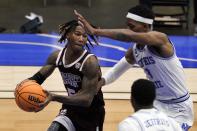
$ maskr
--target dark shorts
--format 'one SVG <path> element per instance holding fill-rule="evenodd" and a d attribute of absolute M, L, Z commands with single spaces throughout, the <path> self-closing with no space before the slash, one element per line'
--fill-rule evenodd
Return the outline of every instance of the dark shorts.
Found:
<path fill-rule="evenodd" d="M 79 111 L 78 109 L 77 111 L 73 110 L 69 110 L 65 111 L 66 110 L 61 110 L 59 115 L 66 115 L 72 122 L 76 130 L 77 131 L 103 131 L 103 126 L 105 115 L 105 110 L 103 106 L 95 109 L 90 109 Z"/>

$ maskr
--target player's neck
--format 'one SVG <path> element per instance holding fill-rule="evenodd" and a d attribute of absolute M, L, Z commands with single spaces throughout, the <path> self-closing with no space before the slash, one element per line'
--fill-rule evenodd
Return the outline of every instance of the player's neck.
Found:
<path fill-rule="evenodd" d="M 137 42 L 137 47 L 139 50 L 143 50 L 145 46 L 146 45 L 138 44 Z"/>
<path fill-rule="evenodd" d="M 82 47 L 82 49 L 78 49 L 70 48 L 68 47 L 66 51 L 65 57 L 65 61 L 68 65 L 69 64 L 73 62 L 77 59 L 83 54 L 84 50 Z"/>
<path fill-rule="evenodd" d="M 135 112 L 136 112 L 142 109 L 150 109 L 154 108 L 153 105 L 149 105 L 147 106 L 138 106 L 134 108 Z"/>
<path fill-rule="evenodd" d="M 67 47 L 67 51 L 65 51 L 71 55 L 69 56 L 75 55 L 75 56 L 79 55 L 80 56 L 84 51 L 83 47 L 82 46 L 78 46 L 68 45 Z"/>

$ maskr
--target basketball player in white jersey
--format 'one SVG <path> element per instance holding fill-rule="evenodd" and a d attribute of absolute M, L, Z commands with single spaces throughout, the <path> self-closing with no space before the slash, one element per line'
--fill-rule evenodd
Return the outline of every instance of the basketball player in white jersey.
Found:
<path fill-rule="evenodd" d="M 60 33 L 61 37 L 59 40 L 60 43 L 67 41 L 67 43 L 63 50 L 58 50 L 54 52 L 49 56 L 46 64 L 34 75 L 28 79 L 34 80 L 41 85 L 52 73 L 56 67 L 58 68 L 62 77 L 63 83 L 67 92 L 65 90 L 65 95 L 60 95 L 52 93 L 45 91 L 48 96 L 45 102 L 40 104 L 41 109 L 47 106 L 49 102 L 53 101 L 57 102 L 62 103 L 62 107 L 57 117 L 53 121 L 47 131 L 102 131 L 105 113 L 103 95 L 101 90 L 97 91 L 97 86 L 98 82 L 101 78 L 101 72 L 97 57 L 89 52 L 85 46 L 89 49 L 88 45 L 91 44 L 93 46 L 89 39 L 87 34 L 84 29 L 76 20 L 73 20 L 64 24 L 60 28 Z M 90 36 L 95 41 L 94 36 Z"/>
<path fill-rule="evenodd" d="M 153 103 L 156 95 L 154 83 L 148 80 L 143 79 L 139 79 L 134 82 L 131 88 L 131 103 L 134 109 L 135 113 L 131 115 L 119 123 L 118 130 L 119 131 L 182 131 L 182 130 L 179 124 L 173 119 L 169 117 L 165 114 L 157 109 L 153 107 Z"/>
<path fill-rule="evenodd" d="M 194 118 L 193 109 L 193 103 L 186 87 L 185 76 L 182 65 L 176 55 L 176 52 L 172 42 L 168 38 L 166 34 L 156 31 L 152 31 L 152 26 L 154 19 L 154 13 L 149 9 L 143 6 L 139 5 L 130 9 L 126 16 L 128 29 L 96 29 L 91 26 L 83 16 L 76 11 L 74 12 L 80 22 L 82 22 L 89 33 L 94 35 L 108 37 L 117 40 L 128 42 L 135 42 L 134 46 L 127 51 L 125 56 L 112 68 L 105 74 L 101 82 L 102 85 L 106 85 L 111 83 L 114 81 L 134 64 L 138 64 L 142 68 L 143 68 L 146 75 L 149 80 L 153 81 L 156 87 L 156 99 L 154 103 L 154 106 L 165 113 L 170 117 L 176 120 L 182 127 L 186 131 L 192 126 Z"/>

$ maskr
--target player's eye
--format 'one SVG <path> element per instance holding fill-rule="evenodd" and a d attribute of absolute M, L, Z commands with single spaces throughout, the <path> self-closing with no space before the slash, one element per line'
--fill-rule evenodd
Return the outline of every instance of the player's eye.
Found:
<path fill-rule="evenodd" d="M 129 24 L 127 25 L 129 29 L 133 29 L 135 26 L 131 24 Z"/>
<path fill-rule="evenodd" d="M 86 39 L 88 36 L 85 34 L 82 36 Z"/>
<path fill-rule="evenodd" d="M 76 36 L 80 36 L 82 34 L 78 32 L 74 32 L 74 33 Z"/>

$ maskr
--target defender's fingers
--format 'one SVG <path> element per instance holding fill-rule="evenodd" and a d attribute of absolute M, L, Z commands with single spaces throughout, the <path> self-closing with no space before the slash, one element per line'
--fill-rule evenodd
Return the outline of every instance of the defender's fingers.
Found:
<path fill-rule="evenodd" d="M 78 16 L 79 16 L 79 12 L 78 14 L 77 10 L 74 10 L 74 14 Z"/>
<path fill-rule="evenodd" d="M 74 9 L 74 14 L 79 18 L 77 19 L 81 18 L 82 20 L 83 16 L 82 15 L 75 10 Z"/>

